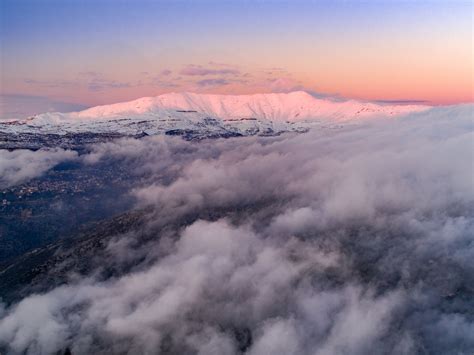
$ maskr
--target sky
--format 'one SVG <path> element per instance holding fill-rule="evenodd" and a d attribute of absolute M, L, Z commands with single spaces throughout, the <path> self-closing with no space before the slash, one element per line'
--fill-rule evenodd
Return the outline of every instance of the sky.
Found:
<path fill-rule="evenodd" d="M 317 95 L 386 102 L 422 102 L 438 105 L 473 101 L 474 62 L 473 53 L 473 3 L 469 1 L 246 1 L 215 1 L 31 0 L 0 0 L 1 110 L 5 111 L 10 101 L 25 102 L 24 106 L 41 104 L 42 109 L 72 109 L 127 100 L 169 92 L 187 91 L 209 93 L 242 94 L 304 90 Z"/>

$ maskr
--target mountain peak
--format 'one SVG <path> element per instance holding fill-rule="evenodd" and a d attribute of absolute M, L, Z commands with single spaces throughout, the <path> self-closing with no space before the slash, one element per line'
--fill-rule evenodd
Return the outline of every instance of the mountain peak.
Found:
<path fill-rule="evenodd" d="M 126 115 L 152 114 L 159 111 L 195 111 L 213 117 L 224 119 L 248 118 L 250 117 L 275 121 L 295 121 L 312 119 L 345 120 L 361 117 L 367 117 L 379 115 L 397 115 L 415 111 L 419 111 L 427 108 L 427 106 L 413 105 L 380 105 L 352 100 L 348 101 L 335 101 L 328 99 L 318 99 L 303 90 L 287 93 L 267 93 L 243 95 L 203 94 L 187 92 L 163 94 L 155 97 L 146 97 L 131 101 L 94 107 L 77 113 L 71 114 L 71 118 L 87 119 L 94 118 L 111 118 Z"/>
<path fill-rule="evenodd" d="M 187 93 L 169 93 L 153 97 L 145 97 L 131 101 L 94 107 L 83 111 L 68 113 L 47 113 L 38 115 L 26 121 L 0 124 L 0 134 L 25 134 L 29 137 L 45 134 L 62 135 L 77 134 L 79 141 L 97 136 L 99 140 L 105 137 L 154 135 L 161 134 L 182 136 L 188 139 L 200 139 L 210 137 L 225 137 L 258 135 L 267 136 L 276 135 L 286 132 L 304 132 L 313 127 L 330 126 L 334 123 L 365 118 L 395 116 L 425 110 L 428 106 L 391 106 L 355 101 L 334 101 L 326 99 L 318 99 L 303 91 L 286 93 L 268 93 L 248 95 L 226 95 Z M 14 146 L 21 146 L 22 137 Z M 7 142 L 8 148 L 13 145 Z M 64 144 L 69 144 L 66 138 Z M 82 133 L 89 134 L 83 137 Z"/>

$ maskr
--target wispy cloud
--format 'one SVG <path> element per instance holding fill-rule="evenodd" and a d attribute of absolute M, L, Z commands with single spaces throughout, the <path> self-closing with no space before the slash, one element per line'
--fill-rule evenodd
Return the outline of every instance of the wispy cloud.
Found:
<path fill-rule="evenodd" d="M 200 65 L 188 65 L 180 71 L 180 74 L 190 76 L 196 76 L 219 75 L 240 75 L 240 70 L 233 68 L 219 68 L 221 69 L 204 67 Z"/>
<path fill-rule="evenodd" d="M 230 82 L 227 80 L 222 78 L 218 78 L 216 79 L 204 79 L 197 82 L 197 85 L 202 87 L 211 86 L 217 86 L 228 85 Z"/>
<path fill-rule="evenodd" d="M 209 61 L 208 64 L 210 66 L 220 67 L 235 68 L 237 69 L 238 67 L 237 65 L 226 63 L 211 61 Z"/>
<path fill-rule="evenodd" d="M 109 79 L 102 73 L 91 71 L 87 72 L 83 72 L 79 73 L 79 78 L 85 78 L 87 89 L 94 92 L 101 91 L 108 89 L 127 88 L 134 86 L 129 82 L 123 82 Z"/>
<path fill-rule="evenodd" d="M 34 86 L 47 88 L 70 89 L 79 89 L 84 86 L 89 91 L 93 92 L 102 91 L 108 89 L 129 88 L 140 83 L 125 82 L 116 80 L 109 79 L 105 74 L 93 71 L 79 72 L 74 80 L 70 80 L 56 79 L 48 80 L 24 79 L 24 83 Z"/>
<path fill-rule="evenodd" d="M 431 103 L 427 100 L 423 100 L 421 99 L 415 100 L 417 99 L 407 99 L 393 100 L 382 99 L 378 100 L 373 101 L 375 102 L 385 104 L 402 104 L 400 105 L 409 104 L 426 104 Z"/>
<path fill-rule="evenodd" d="M 278 77 L 276 78 L 268 79 L 267 82 L 268 87 L 274 92 L 287 92 L 303 90 L 305 89 L 303 85 L 300 82 L 288 77 Z"/>
<path fill-rule="evenodd" d="M 159 73 L 163 76 L 168 76 L 173 73 L 172 72 L 172 71 L 168 69 L 165 69 L 163 70 Z"/>
<path fill-rule="evenodd" d="M 77 88 L 81 85 L 78 81 L 68 80 L 57 79 L 47 80 L 41 80 L 26 78 L 25 80 L 24 78 L 24 83 L 34 86 L 48 88 Z"/>

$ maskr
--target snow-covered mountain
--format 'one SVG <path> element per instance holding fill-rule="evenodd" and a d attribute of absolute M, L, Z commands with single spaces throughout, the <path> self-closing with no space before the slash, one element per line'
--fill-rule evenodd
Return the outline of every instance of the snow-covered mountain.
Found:
<path fill-rule="evenodd" d="M 267 119 L 273 121 L 299 121 L 305 119 L 324 118 L 334 120 L 344 120 L 359 117 L 366 117 L 379 114 L 390 115 L 397 115 L 421 109 L 425 106 L 412 105 L 400 106 L 385 106 L 351 100 L 340 102 L 329 100 L 318 99 L 303 91 L 298 92 L 245 95 L 215 95 L 188 93 L 171 93 L 153 97 L 148 97 L 122 103 L 95 107 L 76 113 L 70 114 L 70 118 L 108 118 L 129 115 L 140 115 L 172 109 L 178 109 L 197 112 L 226 120 L 245 118 Z"/>
<path fill-rule="evenodd" d="M 413 112 L 425 110 L 429 106 L 413 105 L 381 105 L 353 100 L 345 101 L 336 101 L 316 98 L 302 91 L 287 93 L 278 93 L 247 95 L 215 95 L 188 93 L 171 93 L 153 97 L 147 97 L 127 102 L 93 107 L 79 112 L 63 113 L 44 113 L 23 120 L 0 122 L 1 141 L 7 141 L 17 134 L 38 134 L 61 135 L 90 133 L 91 134 L 112 134 L 121 136 L 154 135 L 158 134 L 181 135 L 189 139 L 198 139 L 208 137 L 221 137 L 255 135 L 276 135 L 285 132 L 303 132 L 315 126 L 338 124 L 345 122 L 383 116 L 398 116 Z"/>

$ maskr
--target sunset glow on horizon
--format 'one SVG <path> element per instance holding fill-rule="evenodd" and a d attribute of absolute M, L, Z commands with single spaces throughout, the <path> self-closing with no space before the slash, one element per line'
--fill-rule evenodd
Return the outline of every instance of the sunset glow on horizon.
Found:
<path fill-rule="evenodd" d="M 473 102 L 473 66 L 472 3 L 456 1 L 403 2 L 389 1 L 360 2 L 356 1 L 296 1 L 292 2 L 272 1 L 139 1 L 133 2 L 113 1 L 1 0 L 1 95 L 14 97 L 31 96 L 89 106 L 122 101 L 169 92 L 187 91 L 205 93 L 241 94 L 305 90 L 316 95 L 375 101 L 406 102 L 420 102 L 434 105 Z"/>

